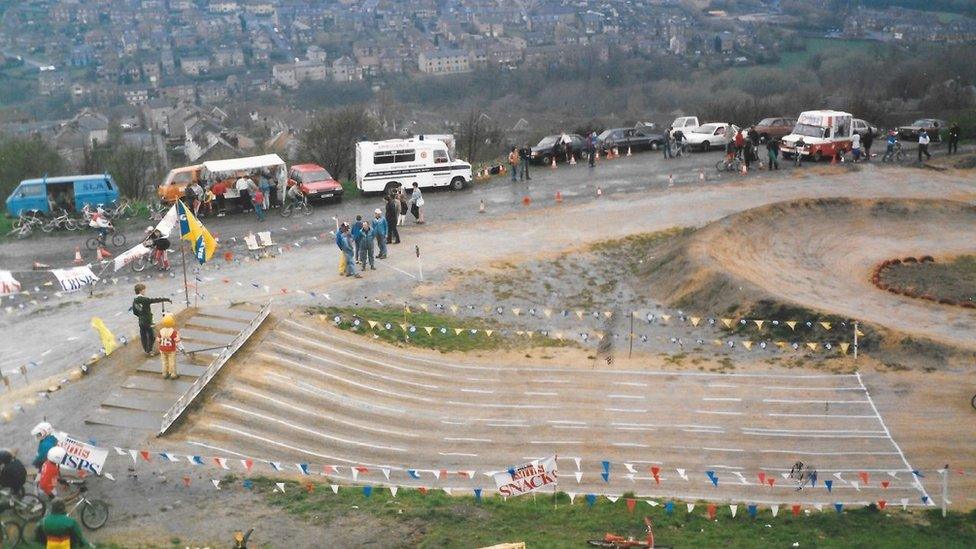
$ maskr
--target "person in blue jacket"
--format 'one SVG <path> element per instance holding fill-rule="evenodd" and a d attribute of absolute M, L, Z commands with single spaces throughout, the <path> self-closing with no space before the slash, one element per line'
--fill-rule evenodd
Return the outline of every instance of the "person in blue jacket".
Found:
<path fill-rule="evenodd" d="M 362 277 L 355 270 L 355 260 L 353 254 L 353 247 L 351 242 L 350 229 L 348 224 L 342 222 L 336 234 L 336 244 L 345 257 L 346 263 L 346 267 L 344 276 L 349 276 L 360 278 Z"/>
<path fill-rule="evenodd" d="M 32 429 L 31 433 L 38 441 L 38 449 L 37 454 L 32 463 L 39 470 L 47 459 L 47 455 L 49 450 L 58 444 L 58 440 L 53 433 L 53 428 L 49 422 L 41 422 Z"/>
<path fill-rule="evenodd" d="M 383 212 L 381 209 L 374 209 L 374 219 L 372 223 L 373 230 L 379 249 L 379 253 L 376 258 L 383 259 L 387 258 L 387 245 L 388 225 Z"/>
<path fill-rule="evenodd" d="M 362 223 L 362 215 L 357 215 L 355 220 L 350 229 L 353 247 L 354 257 L 358 260 L 361 254 L 359 244 L 361 239 Z"/>

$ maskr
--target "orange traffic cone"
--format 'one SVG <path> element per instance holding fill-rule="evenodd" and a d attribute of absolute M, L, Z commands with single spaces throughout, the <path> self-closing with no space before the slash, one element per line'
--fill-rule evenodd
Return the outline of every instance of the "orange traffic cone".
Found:
<path fill-rule="evenodd" d="M 571 155 L 569 164 L 572 165 L 576 165 L 577 163 L 575 157 L 575 155 Z"/>
<path fill-rule="evenodd" d="M 615 147 L 614 147 L 613 151 L 614 155 L 615 158 L 619 158 L 620 154 L 619 153 L 619 148 Z"/>
<path fill-rule="evenodd" d="M 480 200 L 479 213 L 483 213 L 482 214 L 486 212 L 486 209 L 484 200 L 482 198 L 481 202 Z"/>
<path fill-rule="evenodd" d="M 604 194 L 603 193 L 602 187 L 598 187 L 597 192 L 597 196 L 600 197 Z"/>
<path fill-rule="evenodd" d="M 669 174 L 668 179 L 668 187 L 673 187 L 674 185 L 674 181 L 673 174 Z"/>
<path fill-rule="evenodd" d="M 557 191 L 555 197 L 556 204 L 557 203 L 562 203 L 563 199 L 562 195 L 560 191 Z"/>
<path fill-rule="evenodd" d="M 97 259 L 102 260 L 107 259 L 112 257 L 112 254 L 104 247 L 99 246 L 97 250 Z"/>
<path fill-rule="evenodd" d="M 627 156 L 629 157 L 632 156 L 632 151 L 630 146 L 628 146 L 627 152 Z"/>
<path fill-rule="evenodd" d="M 529 206 L 531 203 L 531 198 L 527 195 L 523 197 L 522 202 L 524 206 Z"/>
<path fill-rule="evenodd" d="M 556 160 L 555 155 L 552 159 L 551 166 L 552 169 L 556 169 Z"/>
<path fill-rule="evenodd" d="M 699 181 L 702 183 L 706 182 L 705 181 L 705 175 L 703 169 L 700 169 L 699 177 Z"/>
<path fill-rule="evenodd" d="M 76 246 L 74 261 L 74 264 L 79 265 L 83 264 L 83 259 L 81 255 L 80 248 L 80 246 Z"/>
<path fill-rule="evenodd" d="M 598 160 L 600 159 L 600 154 L 598 149 L 595 153 L 595 159 Z"/>
<path fill-rule="evenodd" d="M 748 171 L 747 165 L 743 163 L 741 167 L 741 170 L 740 175 L 744 176 L 747 175 Z"/>

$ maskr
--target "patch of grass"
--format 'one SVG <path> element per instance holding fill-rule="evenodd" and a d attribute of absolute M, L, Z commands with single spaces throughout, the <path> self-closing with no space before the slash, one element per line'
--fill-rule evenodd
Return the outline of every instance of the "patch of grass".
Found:
<path fill-rule="evenodd" d="M 805 40 L 806 49 L 800 51 L 782 52 L 778 66 L 782 68 L 790 68 L 803 65 L 816 55 L 820 54 L 826 57 L 844 55 L 854 52 L 866 54 L 873 48 L 880 47 L 878 42 L 867 40 L 810 37 Z"/>
<path fill-rule="evenodd" d="M 537 332 L 530 336 L 517 334 L 520 329 L 490 320 L 454 316 L 449 314 L 438 314 L 412 309 L 407 313 L 401 308 L 309 307 L 307 313 L 313 315 L 324 315 L 331 323 L 335 316 L 342 317 L 339 328 L 356 332 L 367 337 L 374 337 L 391 344 L 406 345 L 445 352 L 460 352 L 541 347 L 567 347 L 576 346 L 575 342 L 547 337 Z M 370 328 L 369 321 L 378 323 L 375 328 Z M 405 324 L 409 327 L 406 333 L 401 326 Z M 392 329 L 382 329 L 388 324 Z M 491 330 L 492 334 L 488 335 L 487 330 Z M 414 331 L 408 331 L 412 325 Z M 429 334 L 425 328 L 431 328 Z"/>
<path fill-rule="evenodd" d="M 336 495 L 325 485 L 313 485 L 313 490 L 289 481 L 283 493 L 272 493 L 274 479 L 256 478 L 254 484 L 271 506 L 318 523 L 347 519 L 371 520 L 403 527 L 410 539 L 389 539 L 387 544 L 423 547 L 477 547 L 506 542 L 524 541 L 530 547 L 583 547 L 588 539 L 601 539 L 606 532 L 643 538 L 643 516 L 652 518 L 657 543 L 678 547 L 791 547 L 796 541 L 803 547 L 976 547 L 976 512 L 962 513 L 951 512 L 944 520 L 936 510 L 908 513 L 899 511 L 881 512 L 873 505 L 837 513 L 833 509 L 793 518 L 788 508 L 773 518 L 768 507 L 762 506 L 756 519 L 750 518 L 745 505 L 739 505 L 737 517 L 733 519 L 727 505 L 718 506 L 717 521 L 708 521 L 705 503 L 699 503 L 692 514 L 686 513 L 684 504 L 677 503 L 673 513 L 668 515 L 662 506 L 652 508 L 638 499 L 638 512 L 627 512 L 626 495 L 614 504 L 602 497 L 590 508 L 581 494 L 571 506 L 567 494 L 527 496 L 503 500 L 486 487 L 479 502 L 474 496 L 452 497 L 437 489 L 424 494 L 416 490 L 401 490 L 394 498 L 386 488 L 374 487 L 368 498 L 362 488 L 344 487 Z"/>
<path fill-rule="evenodd" d="M 347 199 L 356 198 L 361 196 L 361 192 L 356 185 L 355 180 L 351 180 L 347 179 L 340 182 L 343 189 L 343 200 Z"/>

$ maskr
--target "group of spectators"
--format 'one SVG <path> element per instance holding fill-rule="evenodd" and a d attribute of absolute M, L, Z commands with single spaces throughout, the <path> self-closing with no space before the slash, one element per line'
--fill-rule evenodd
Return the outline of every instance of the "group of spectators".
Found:
<path fill-rule="evenodd" d="M 385 194 L 383 208 L 375 208 L 371 219 L 366 219 L 358 214 L 352 223 L 343 222 L 338 225 L 336 235 L 336 244 L 342 254 L 340 274 L 361 279 L 362 275 L 355 269 L 358 264 L 361 271 L 375 270 L 375 259 L 386 259 L 388 252 L 388 245 L 396 245 L 401 243 L 398 227 L 405 225 L 407 212 L 413 216 L 416 224 L 424 224 L 424 199 L 418 184 L 414 182 L 409 199 L 401 188 L 394 193 Z"/>
<path fill-rule="evenodd" d="M 508 158 L 509 169 L 512 182 L 531 180 L 529 173 L 529 168 L 531 161 L 532 153 L 529 144 L 524 144 L 522 148 L 512 147 L 509 153 Z"/>
<path fill-rule="evenodd" d="M 264 221 L 266 213 L 271 209 L 283 206 L 288 200 L 302 198 L 301 185 L 288 186 L 286 182 L 282 182 L 268 170 L 264 169 L 254 174 L 239 174 L 236 180 L 215 178 L 204 186 L 195 181 L 184 189 L 184 202 L 191 207 L 195 215 L 203 217 L 214 214 L 220 217 L 224 216 L 230 207 L 239 212 L 255 212 L 259 221 Z"/>

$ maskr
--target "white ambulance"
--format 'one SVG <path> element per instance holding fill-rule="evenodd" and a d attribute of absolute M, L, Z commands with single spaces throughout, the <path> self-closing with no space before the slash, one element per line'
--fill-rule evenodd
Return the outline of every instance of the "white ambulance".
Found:
<path fill-rule="evenodd" d="M 792 158 L 797 154 L 801 154 L 815 160 L 829 159 L 835 157 L 838 152 L 845 152 L 851 149 L 853 130 L 853 118 L 851 114 L 844 112 L 829 110 L 816 110 L 801 113 L 792 132 L 781 140 L 780 149 L 785 158 Z M 798 150 L 798 144 L 802 140 L 802 149 Z"/>
<path fill-rule="evenodd" d="M 417 136 L 409 139 L 400 139 L 372 142 L 364 141 L 356 144 L 356 181 L 358 189 L 364 193 L 389 193 L 401 186 L 407 191 L 416 182 L 420 188 L 439 187 L 449 187 L 454 190 L 459 190 L 472 180 L 472 172 L 470 163 L 455 159 L 444 141 Z"/>

